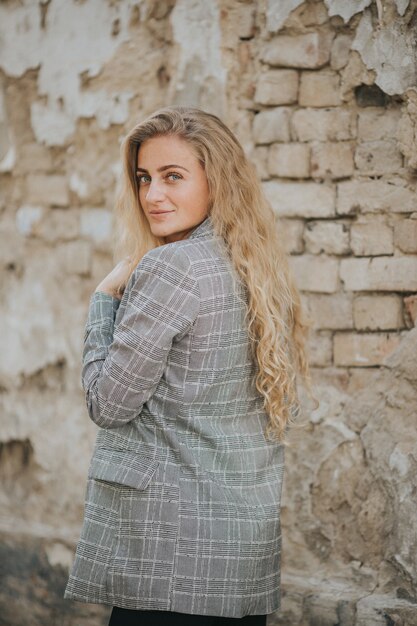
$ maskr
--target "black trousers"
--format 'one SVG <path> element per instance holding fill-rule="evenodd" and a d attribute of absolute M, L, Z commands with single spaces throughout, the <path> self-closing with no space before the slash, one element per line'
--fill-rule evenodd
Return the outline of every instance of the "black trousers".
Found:
<path fill-rule="evenodd" d="M 126 609 L 114 606 L 110 618 L 108 626 L 236 626 L 241 624 L 245 626 L 266 626 L 267 615 L 250 615 L 239 618 L 234 618 L 217 616 L 197 615 L 169 611 L 153 610 L 134 610 Z"/>

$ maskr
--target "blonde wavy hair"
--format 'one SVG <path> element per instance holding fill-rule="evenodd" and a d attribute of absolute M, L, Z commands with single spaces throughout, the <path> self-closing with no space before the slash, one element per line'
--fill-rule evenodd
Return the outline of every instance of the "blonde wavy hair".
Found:
<path fill-rule="evenodd" d="M 304 317 L 299 294 L 291 274 L 274 213 L 263 192 L 254 167 L 247 158 L 241 145 L 230 129 L 216 116 L 194 107 L 168 106 L 157 111 L 134 127 L 123 140 L 121 147 L 123 170 L 116 206 L 116 227 L 115 250 L 116 256 L 130 257 L 132 271 L 146 252 L 165 243 L 162 239 L 153 235 L 139 200 L 139 192 L 136 174 L 138 149 L 145 141 L 156 136 L 175 135 L 188 142 L 204 168 L 209 188 L 209 211 L 215 233 L 224 239 L 231 260 L 248 292 L 248 307 L 246 315 L 253 356 L 256 364 L 255 385 L 264 398 L 264 407 L 269 418 L 265 434 L 268 439 L 272 436 L 287 446 L 286 431 L 300 411 L 297 389 L 297 373 L 302 375 L 309 393 L 313 397 L 306 345 L 311 321 Z"/>

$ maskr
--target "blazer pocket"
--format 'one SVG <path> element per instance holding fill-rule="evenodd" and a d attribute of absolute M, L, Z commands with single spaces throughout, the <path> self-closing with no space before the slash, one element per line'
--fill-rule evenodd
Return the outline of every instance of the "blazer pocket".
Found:
<path fill-rule="evenodd" d="M 160 462 L 138 452 L 113 449 L 114 448 L 95 448 L 88 471 L 88 478 L 124 485 L 140 490 L 145 490 L 160 464 Z"/>

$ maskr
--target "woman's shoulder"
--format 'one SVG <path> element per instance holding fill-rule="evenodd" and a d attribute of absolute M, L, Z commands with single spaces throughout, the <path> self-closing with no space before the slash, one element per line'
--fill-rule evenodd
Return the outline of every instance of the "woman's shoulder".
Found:
<path fill-rule="evenodd" d="M 147 265 L 151 263 L 156 263 L 177 266 L 183 269 L 188 268 L 196 263 L 215 257 L 218 257 L 221 247 L 217 237 L 212 238 L 191 238 L 161 245 L 148 251 L 142 258 L 138 265 L 138 267 L 143 263 Z"/>
<path fill-rule="evenodd" d="M 154 266 L 161 269 L 164 267 L 177 267 L 183 269 L 189 268 L 192 263 L 193 256 L 189 246 L 184 245 L 185 241 L 181 242 L 170 243 L 158 246 L 146 252 L 139 262 L 136 269 L 150 268 Z"/>
<path fill-rule="evenodd" d="M 165 284 L 181 284 L 185 277 L 190 281 L 195 282 L 195 264 L 197 257 L 193 254 L 192 247 L 185 240 L 183 241 L 170 243 L 155 247 L 144 254 L 136 266 L 132 273 L 132 284 L 142 280 L 141 277 L 148 276 L 150 280 L 161 281 Z"/>

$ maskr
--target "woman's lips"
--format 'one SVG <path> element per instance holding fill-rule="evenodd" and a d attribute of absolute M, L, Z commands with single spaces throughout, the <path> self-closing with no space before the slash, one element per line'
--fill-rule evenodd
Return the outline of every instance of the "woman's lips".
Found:
<path fill-rule="evenodd" d="M 162 211 L 160 212 L 150 212 L 150 215 L 154 216 L 152 217 L 157 217 L 166 215 L 175 212 L 173 211 Z"/>

